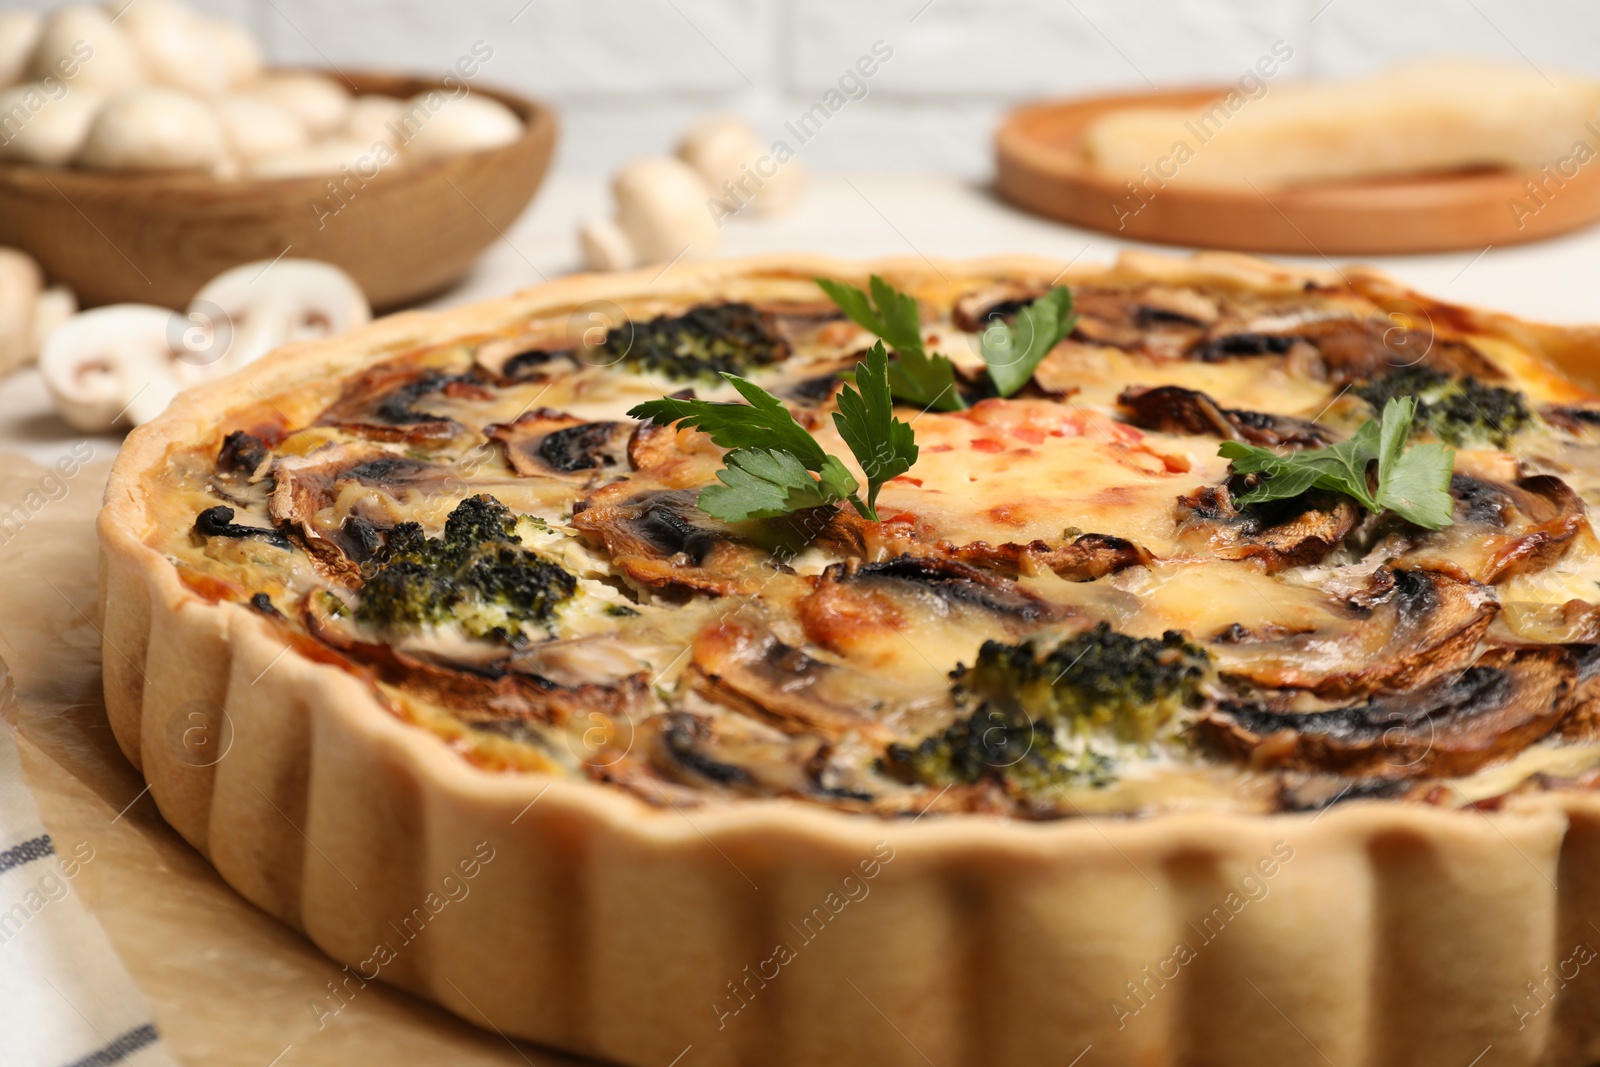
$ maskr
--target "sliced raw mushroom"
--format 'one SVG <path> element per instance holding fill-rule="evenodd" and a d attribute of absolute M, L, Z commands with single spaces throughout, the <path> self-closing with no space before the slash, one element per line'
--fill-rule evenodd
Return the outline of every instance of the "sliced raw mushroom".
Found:
<path fill-rule="evenodd" d="M 1178 498 L 1178 540 L 1199 555 L 1214 558 L 1259 561 L 1269 572 L 1317 562 L 1342 543 L 1355 525 L 1362 510 L 1346 496 L 1314 490 L 1291 499 L 1254 506 L 1241 513 L 1236 509 L 1226 486 L 1207 486 Z"/>
<path fill-rule="evenodd" d="M 1570 706 L 1578 674 L 1572 654 L 1560 648 L 1490 650 L 1470 668 L 1406 693 L 1379 696 L 1364 704 L 1328 711 L 1297 713 L 1244 702 L 1208 712 L 1197 722 L 1196 732 L 1217 751 L 1259 769 L 1322 771 L 1386 778 L 1447 778 L 1470 774 L 1486 764 L 1512 756 L 1553 731 Z"/>
<path fill-rule="evenodd" d="M 13 85 L 24 78 L 31 57 L 43 31 L 43 20 L 39 14 L 26 10 L 8 10 L 0 13 L 0 88 Z"/>
<path fill-rule="evenodd" d="M 629 422 L 606 421 L 590 422 L 549 409 L 532 409 L 509 424 L 492 424 L 484 427 L 485 435 L 502 445 L 509 463 L 520 475 L 578 475 L 587 479 L 597 472 L 627 469 L 627 448 L 636 424 Z"/>
<path fill-rule="evenodd" d="M 147 83 L 147 75 L 137 50 L 127 35 L 104 11 L 80 4 L 62 8 L 47 16 L 28 68 L 28 77 L 37 81 L 56 79 L 67 82 L 74 93 L 80 89 L 91 89 L 112 94 Z"/>
<path fill-rule="evenodd" d="M 481 94 L 465 93 L 456 97 L 433 89 L 405 102 L 403 112 L 394 120 L 402 132 L 401 139 L 405 154 L 412 159 L 424 160 L 488 150 L 512 143 L 523 136 L 525 129 L 521 121 L 511 109 L 499 101 Z"/>
<path fill-rule="evenodd" d="M 1134 426 L 1174 434 L 1215 436 L 1227 440 L 1240 440 L 1264 447 L 1287 445 L 1302 447 L 1320 447 L 1330 443 L 1332 437 L 1314 423 L 1289 416 L 1223 408 L 1205 393 L 1177 386 L 1137 387 L 1125 389 L 1116 401 Z"/>
<path fill-rule="evenodd" d="M 98 169 L 150 171 L 212 169 L 223 161 L 227 149 L 222 124 L 214 110 L 192 94 L 169 88 L 149 87 L 129 90 L 110 99 L 94 120 L 75 161 L 85 166 Z"/>
<path fill-rule="evenodd" d="M 231 339 L 221 357 L 222 370 L 230 371 L 246 365 L 281 345 L 342 334 L 371 321 L 371 309 L 360 286 L 341 268 L 319 261 L 297 259 L 252 262 L 232 268 L 208 282 L 189 304 L 190 319 L 204 322 L 220 316 L 212 326 L 230 331 Z"/>
<path fill-rule="evenodd" d="M 27 363 L 36 361 L 47 339 L 78 312 L 78 302 L 72 290 L 64 286 L 53 286 L 41 292 L 35 303 L 33 330 L 30 349 L 26 358 Z"/>
<path fill-rule="evenodd" d="M 57 82 L 54 87 L 41 83 L 25 83 L 0 91 L 0 121 L 5 122 L 4 137 L 0 139 L 0 158 L 53 166 L 67 163 L 80 152 L 89 134 L 90 128 L 106 100 L 105 93 L 92 88 L 72 86 L 69 90 Z"/>
<path fill-rule="evenodd" d="M 1352 604 L 1346 618 L 1332 618 L 1314 630 L 1257 638 L 1247 631 L 1211 647 L 1221 675 L 1271 689 L 1305 689 L 1327 700 L 1343 700 L 1362 695 L 1413 689 L 1470 664 L 1499 609 L 1491 591 L 1478 583 L 1433 571 L 1380 569 Z"/>
<path fill-rule="evenodd" d="M 75 429 L 88 433 L 103 432 L 124 424 L 139 425 L 158 415 L 182 387 L 168 340 L 173 313 L 167 309 L 145 305 L 113 305 L 78 314 L 50 335 L 40 355 L 40 372 L 60 414 Z"/>
<path fill-rule="evenodd" d="M 758 215 L 771 216 L 791 210 L 804 192 L 805 173 L 798 161 L 779 162 L 765 149 L 754 129 L 742 120 L 731 116 L 713 116 L 698 123 L 685 134 L 677 147 L 677 155 L 700 173 L 724 209 L 734 213 L 749 205 Z"/>

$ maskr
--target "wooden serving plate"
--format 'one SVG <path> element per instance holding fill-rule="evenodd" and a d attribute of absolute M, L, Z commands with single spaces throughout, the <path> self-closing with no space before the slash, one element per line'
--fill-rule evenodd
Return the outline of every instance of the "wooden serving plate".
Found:
<path fill-rule="evenodd" d="M 1532 241 L 1577 229 L 1600 219 L 1600 160 L 1578 168 L 1561 189 L 1534 199 L 1524 183 L 1545 180 L 1544 174 L 1496 168 L 1376 179 L 1334 181 L 1254 190 L 1185 185 L 1182 174 L 1136 199 L 1125 179 L 1095 171 L 1081 156 L 1081 142 L 1088 125 L 1107 112 L 1132 106 L 1193 107 L 1222 98 L 1230 87 L 1121 95 L 1034 104 L 1012 111 L 997 133 L 998 190 L 1005 198 L 1029 211 L 1133 240 L 1197 247 L 1311 255 L 1400 254 L 1479 248 Z M 1515 201 L 1526 205 L 1526 213 L 1513 211 Z"/>
<path fill-rule="evenodd" d="M 333 175 L 289 179 L 224 181 L 196 174 L 129 174 L 0 162 L 0 244 L 19 247 L 38 259 L 51 282 L 71 286 L 84 306 L 128 301 L 180 308 L 214 275 L 241 263 L 287 256 L 323 260 L 344 268 L 361 284 L 375 308 L 392 308 L 438 292 L 461 278 L 474 260 L 527 206 L 542 180 L 553 150 L 557 121 L 549 108 L 505 92 L 473 88 L 510 106 L 526 122 L 525 136 L 503 147 L 441 159 L 384 167 L 362 187 L 354 178 L 338 199 L 329 188 Z M 441 85 L 436 80 L 374 73 L 351 73 L 358 91 L 406 98 Z"/>

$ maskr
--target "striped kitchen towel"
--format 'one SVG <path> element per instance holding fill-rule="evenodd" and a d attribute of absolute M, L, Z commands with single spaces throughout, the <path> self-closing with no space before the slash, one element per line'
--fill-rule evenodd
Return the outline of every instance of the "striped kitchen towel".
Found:
<path fill-rule="evenodd" d="M 34 799 L 22 781 L 19 757 L 12 728 L 0 722 L 0 1065 L 7 1067 L 176 1067 L 158 1035 L 142 997 L 95 919 L 87 910 L 73 886 L 73 880 L 93 858 L 93 847 L 87 842 L 55 842 L 42 826 Z"/>

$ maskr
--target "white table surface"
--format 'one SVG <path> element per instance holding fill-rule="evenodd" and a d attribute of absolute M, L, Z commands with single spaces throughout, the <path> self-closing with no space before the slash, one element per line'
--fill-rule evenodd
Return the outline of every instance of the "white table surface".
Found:
<path fill-rule="evenodd" d="M 724 226 L 724 256 L 801 250 L 855 258 L 914 254 L 950 258 L 1021 252 L 1083 262 L 1106 262 L 1134 242 L 1039 219 L 1008 206 L 981 185 L 940 177 L 915 178 L 861 174 L 816 176 L 798 210 L 775 221 L 734 217 Z M 1430 255 L 1366 258 L 1417 290 L 1447 301 L 1485 306 L 1532 319 L 1561 323 L 1600 322 L 1600 225 L 1568 236 L 1532 245 Z M 485 254 L 461 286 L 433 301 L 430 306 L 449 306 L 508 293 L 579 269 L 574 231 L 579 218 L 609 211 L 608 181 L 602 176 L 553 175 L 526 213 Z M 20 452 L 48 463 L 84 438 L 57 419 L 35 371 L 28 370 L 0 382 L 0 452 Z M 113 454 L 120 438 L 91 438 L 97 455 Z M 1329 262 L 1316 257 L 1287 257 L 1290 261 L 1325 267 Z"/>

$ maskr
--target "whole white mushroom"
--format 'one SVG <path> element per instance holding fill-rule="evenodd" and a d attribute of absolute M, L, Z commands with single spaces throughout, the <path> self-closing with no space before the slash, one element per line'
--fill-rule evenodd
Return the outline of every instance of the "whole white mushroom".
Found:
<path fill-rule="evenodd" d="M 70 89 L 58 81 L 49 86 L 39 83 L 25 83 L 0 91 L 0 159 L 50 165 L 64 164 L 75 157 L 86 141 L 90 128 L 106 99 L 105 94 L 97 90 L 75 86 Z"/>
<path fill-rule="evenodd" d="M 398 157 L 390 155 L 385 161 L 382 148 L 375 150 L 373 143 L 339 137 L 316 142 L 300 148 L 261 156 L 249 162 L 248 172 L 251 177 L 266 179 L 283 179 L 338 174 L 345 167 L 363 181 L 374 179 L 381 170 L 391 170 L 398 162 Z"/>
<path fill-rule="evenodd" d="M 35 12 L 24 10 L 0 11 L 0 87 L 10 86 L 21 80 L 24 76 L 32 54 L 42 33 L 43 23 L 42 17 Z"/>
<path fill-rule="evenodd" d="M 682 256 L 703 257 L 715 252 L 721 234 L 707 203 L 711 195 L 700 173 L 681 160 L 670 157 L 645 157 L 629 163 L 614 177 L 613 188 L 617 206 L 616 222 L 632 247 L 636 264 L 666 262 Z"/>
<path fill-rule="evenodd" d="M 57 79 L 68 82 L 74 89 L 89 88 L 115 93 L 147 82 L 146 73 L 135 46 L 122 29 L 98 8 L 76 5 L 60 9 L 47 17 L 29 64 L 28 75 L 33 80 Z"/>
<path fill-rule="evenodd" d="M 578 237 L 583 260 L 587 268 L 594 271 L 612 271 L 628 269 L 636 265 L 635 254 L 631 241 L 614 220 L 607 218 L 588 218 L 580 223 Z"/>
<path fill-rule="evenodd" d="M 228 59 L 218 46 L 210 21 L 176 0 L 139 0 L 121 6 L 115 13 L 117 21 L 137 50 L 151 83 L 173 87 L 204 96 L 215 96 L 233 86 L 233 75 Z"/>
<path fill-rule="evenodd" d="M 7 374 L 28 360 L 31 354 L 37 304 L 43 290 L 43 275 L 37 263 L 28 255 L 16 249 L 0 248 L 0 374 Z"/>
<path fill-rule="evenodd" d="M 449 95 L 438 90 L 417 95 L 406 103 L 400 122 L 403 131 L 403 147 L 408 156 L 417 159 L 429 159 L 490 149 L 514 142 L 524 134 L 524 125 L 512 110 L 497 100 L 478 94 Z"/>
<path fill-rule="evenodd" d="M 76 312 L 76 300 L 71 291 L 63 287 L 45 289 L 42 270 L 31 256 L 15 248 L 0 248 L 0 375 L 8 374 L 36 359 L 44 341 L 63 323 Z"/>
<path fill-rule="evenodd" d="M 369 144 L 383 143 L 393 147 L 399 147 L 399 122 L 407 107 L 405 102 L 397 98 L 374 94 L 367 94 L 355 97 L 342 130 L 342 135 L 352 140 Z"/>
<path fill-rule="evenodd" d="M 215 168 L 225 156 L 223 125 L 215 112 L 196 97 L 172 88 L 150 87 L 130 90 L 111 99 L 96 117 L 76 161 L 91 168 L 118 170 L 182 170 Z"/>
<path fill-rule="evenodd" d="M 804 169 L 798 161 L 778 162 L 764 147 L 754 129 L 742 120 L 732 116 L 712 116 L 691 127 L 678 146 L 677 155 L 697 170 L 706 180 L 713 194 L 729 212 L 738 212 L 747 206 L 760 215 L 777 214 L 794 207 L 803 192 L 805 183 Z"/>
<path fill-rule="evenodd" d="M 307 72 L 293 72 L 270 75 L 262 79 L 255 91 L 272 99 L 296 114 L 315 138 L 331 135 L 344 124 L 351 108 L 351 97 L 344 87 L 324 76 Z"/>
<path fill-rule="evenodd" d="M 230 88 L 240 88 L 250 85 L 260 79 L 265 65 L 261 46 L 244 30 L 232 24 L 218 20 L 204 20 L 201 26 L 222 59 L 228 72 Z"/>
<path fill-rule="evenodd" d="M 218 98 L 214 104 L 229 146 L 235 156 L 246 161 L 301 150 L 310 145 L 310 134 L 299 117 L 271 98 L 252 93 L 232 93 Z"/>

